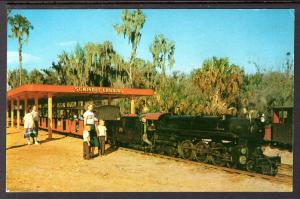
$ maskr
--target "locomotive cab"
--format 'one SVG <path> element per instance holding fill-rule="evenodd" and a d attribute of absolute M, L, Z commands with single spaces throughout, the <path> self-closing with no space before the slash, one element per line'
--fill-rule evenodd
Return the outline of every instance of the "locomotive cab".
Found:
<path fill-rule="evenodd" d="M 118 106 L 110 105 L 107 105 L 103 106 L 95 107 L 95 114 L 96 118 L 101 119 L 105 121 L 105 125 L 107 129 L 107 134 L 108 140 L 107 138 L 108 143 L 114 145 L 115 143 L 115 139 L 113 138 L 117 135 L 115 135 L 118 130 L 118 126 L 120 125 L 120 121 L 121 117 L 120 112 L 120 107 Z"/>

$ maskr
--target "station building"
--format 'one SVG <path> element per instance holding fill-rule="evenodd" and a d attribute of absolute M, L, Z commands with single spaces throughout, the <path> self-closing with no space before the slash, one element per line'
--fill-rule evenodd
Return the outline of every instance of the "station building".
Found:
<path fill-rule="evenodd" d="M 96 100 L 107 100 L 107 104 L 110 105 L 114 99 L 126 98 L 126 99 L 130 100 L 130 113 L 135 115 L 135 101 L 137 97 L 148 96 L 154 95 L 154 91 L 150 89 L 122 88 L 100 87 L 78 86 L 47 85 L 47 84 L 28 84 L 9 90 L 7 94 L 6 108 L 7 126 L 15 127 L 19 128 L 22 123 L 22 119 L 20 116 L 21 111 L 24 115 L 28 110 L 28 104 L 36 105 L 40 113 L 43 111 L 47 117 L 40 117 L 39 126 L 41 128 L 48 129 L 48 138 L 52 138 L 52 130 L 55 130 L 65 132 L 79 133 L 83 127 L 83 120 L 79 124 L 79 132 L 75 127 L 75 123 L 68 120 L 69 119 L 61 120 L 53 117 L 53 109 L 56 109 L 58 103 L 73 102 L 77 108 L 81 102 L 81 109 L 83 109 L 85 101 Z M 16 112 L 16 118 L 14 115 Z"/>

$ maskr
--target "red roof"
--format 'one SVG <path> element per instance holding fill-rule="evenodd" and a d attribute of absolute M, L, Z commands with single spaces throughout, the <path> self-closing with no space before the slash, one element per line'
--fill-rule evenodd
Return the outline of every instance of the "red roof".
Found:
<path fill-rule="evenodd" d="M 40 98 L 45 98 L 49 95 L 54 96 L 62 96 L 60 97 L 69 96 L 102 96 L 114 98 L 119 98 L 139 96 L 151 96 L 154 94 L 154 90 L 150 89 L 123 88 L 101 87 L 77 86 L 70 85 L 66 86 L 58 85 L 36 84 L 28 84 L 9 90 L 7 93 L 7 99 L 15 98 L 19 98 L 21 99 L 26 97 L 30 97 L 37 96 Z"/>

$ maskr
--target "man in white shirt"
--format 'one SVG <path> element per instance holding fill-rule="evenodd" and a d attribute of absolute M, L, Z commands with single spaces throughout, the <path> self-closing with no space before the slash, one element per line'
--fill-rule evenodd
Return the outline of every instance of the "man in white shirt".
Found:
<path fill-rule="evenodd" d="M 26 138 L 28 146 L 29 145 L 31 144 L 30 141 L 30 137 L 32 137 L 35 144 L 40 144 L 37 142 L 36 133 L 34 129 L 34 121 L 32 113 L 30 111 L 26 114 L 25 115 L 23 119 L 24 121 L 24 125 L 25 131 L 24 138 Z M 28 109 L 31 110 L 31 108 Z"/>

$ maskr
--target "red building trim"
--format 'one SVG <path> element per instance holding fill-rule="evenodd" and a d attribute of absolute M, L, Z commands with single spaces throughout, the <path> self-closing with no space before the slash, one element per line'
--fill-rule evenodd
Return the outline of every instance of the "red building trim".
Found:
<path fill-rule="evenodd" d="M 78 86 L 68 86 L 40 84 L 28 84 L 12 89 L 7 92 L 7 99 L 19 97 L 23 99 L 25 97 L 34 95 L 39 97 L 37 98 L 46 98 L 50 93 L 53 97 L 56 96 L 62 96 L 66 95 L 67 96 L 71 94 L 75 96 L 90 95 L 99 95 L 110 96 L 114 98 L 119 98 L 139 96 L 151 96 L 155 93 L 152 89 L 148 89 L 126 88 L 122 88 L 100 87 Z"/>

